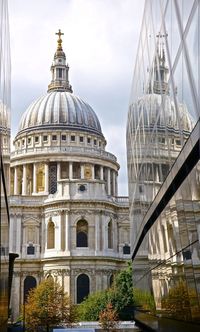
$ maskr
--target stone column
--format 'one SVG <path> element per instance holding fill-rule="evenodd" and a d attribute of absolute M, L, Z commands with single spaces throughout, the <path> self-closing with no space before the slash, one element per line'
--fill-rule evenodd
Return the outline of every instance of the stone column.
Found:
<path fill-rule="evenodd" d="M 115 173 L 115 196 L 118 196 L 118 175 L 119 174 Z"/>
<path fill-rule="evenodd" d="M 59 251 L 61 250 L 61 214 L 59 214 L 59 215 L 55 217 L 54 222 L 56 219 L 55 234 L 55 249 Z"/>
<path fill-rule="evenodd" d="M 21 256 L 21 244 L 22 246 L 21 240 L 22 242 L 21 237 L 21 215 L 18 214 L 16 217 L 17 226 L 16 229 L 17 229 L 16 236 L 16 253 L 20 254 Z"/>
<path fill-rule="evenodd" d="M 81 164 L 81 179 L 84 179 L 84 164 Z"/>
<path fill-rule="evenodd" d="M 91 165 L 92 173 L 92 180 L 96 179 L 95 178 L 95 176 L 94 165 Z"/>
<path fill-rule="evenodd" d="M 118 224 L 116 219 L 113 219 L 112 223 L 113 225 L 113 248 L 116 254 L 117 251 L 118 253 Z"/>
<path fill-rule="evenodd" d="M 114 191 L 116 191 L 115 184 L 115 180 L 116 182 L 115 177 L 115 172 L 113 169 L 113 196 L 116 196 L 116 192 Z"/>
<path fill-rule="evenodd" d="M 69 162 L 69 179 L 73 179 L 73 162 Z"/>
<path fill-rule="evenodd" d="M 102 220 L 103 221 L 102 228 L 102 238 L 103 246 L 102 246 L 104 254 L 105 254 L 105 252 L 108 248 L 108 228 L 107 223 L 105 215 Z"/>
<path fill-rule="evenodd" d="M 98 254 L 98 253 L 100 250 L 100 238 L 101 234 L 100 233 L 100 217 L 99 215 L 95 215 L 95 249 L 97 256 Z"/>
<path fill-rule="evenodd" d="M 18 182 L 17 171 L 17 167 L 15 167 L 14 170 L 14 195 L 18 195 Z"/>
<path fill-rule="evenodd" d="M 111 188 L 110 173 L 110 168 L 106 169 L 108 170 L 107 177 L 107 182 L 108 194 L 110 197 L 111 193 Z"/>
<path fill-rule="evenodd" d="M 25 163 L 23 166 L 23 174 L 22 189 L 22 195 L 27 195 L 27 166 Z"/>
<path fill-rule="evenodd" d="M 37 171 L 36 167 L 36 163 L 33 163 L 33 194 L 36 194 L 37 190 L 37 172 L 35 171 Z"/>
<path fill-rule="evenodd" d="M 57 162 L 57 180 L 58 182 L 61 178 L 61 163 L 59 162 Z"/>
<path fill-rule="evenodd" d="M 49 167 L 48 163 L 45 163 L 45 193 L 48 194 L 49 192 Z"/>
<path fill-rule="evenodd" d="M 14 230 L 14 226 L 13 228 L 14 224 L 14 215 L 12 214 L 10 214 L 10 218 L 9 233 L 9 252 L 15 252 L 13 248 L 13 245 L 16 239 L 13 242 Z"/>
<path fill-rule="evenodd" d="M 104 181 L 103 180 L 103 166 L 100 166 L 100 180 Z"/>
<path fill-rule="evenodd" d="M 69 237 L 70 233 L 69 217 L 69 213 L 67 212 L 66 212 L 65 221 L 65 251 L 69 251 L 70 249 Z"/>

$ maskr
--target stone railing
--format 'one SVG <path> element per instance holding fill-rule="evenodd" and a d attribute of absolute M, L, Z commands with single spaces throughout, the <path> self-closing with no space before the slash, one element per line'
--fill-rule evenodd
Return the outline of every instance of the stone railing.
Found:
<path fill-rule="evenodd" d="M 13 205 L 17 205 L 25 203 L 26 205 L 31 206 L 35 206 L 42 205 L 47 198 L 56 199 L 58 192 L 57 192 L 53 195 L 44 195 L 46 196 L 40 195 L 37 196 L 33 195 L 32 196 L 12 195 L 10 197 L 10 204 Z M 123 196 L 113 197 L 111 196 L 103 199 L 99 198 L 94 199 L 98 202 L 99 201 L 109 201 L 113 203 L 115 203 L 121 206 L 129 206 L 129 199 L 127 196 Z M 65 199 L 64 196 L 59 196 L 60 199 Z M 84 199 L 88 200 L 88 196 Z M 74 201 L 76 200 L 75 198 Z"/>
<path fill-rule="evenodd" d="M 110 197 L 110 199 L 111 201 L 116 203 L 120 205 L 127 206 L 129 206 L 129 197 L 127 196 L 118 196 L 114 197 Z"/>
<path fill-rule="evenodd" d="M 20 149 L 16 150 L 11 153 L 11 157 L 21 156 L 22 155 L 37 154 L 62 153 L 66 153 L 73 154 L 98 156 L 107 159 L 117 162 L 117 159 L 113 154 L 103 150 L 101 150 L 94 148 L 83 147 L 75 146 L 68 146 L 64 147 L 58 146 L 53 147 L 49 146 L 51 147 L 36 147 Z"/>
<path fill-rule="evenodd" d="M 17 205 L 25 203 L 26 205 L 31 206 L 37 206 L 43 204 L 44 200 L 45 200 L 46 196 L 30 196 L 14 195 L 16 196 L 12 195 L 10 197 L 10 205 Z"/>

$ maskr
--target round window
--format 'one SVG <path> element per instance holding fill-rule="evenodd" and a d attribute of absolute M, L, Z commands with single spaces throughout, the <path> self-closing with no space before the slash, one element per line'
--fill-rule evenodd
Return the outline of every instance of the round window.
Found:
<path fill-rule="evenodd" d="M 79 190 L 83 192 L 84 191 L 86 190 L 86 186 L 84 185 L 80 185 Z"/>

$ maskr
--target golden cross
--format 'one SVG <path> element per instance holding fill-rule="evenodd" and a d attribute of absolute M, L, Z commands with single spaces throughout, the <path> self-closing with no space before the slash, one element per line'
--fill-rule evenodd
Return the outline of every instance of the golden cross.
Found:
<path fill-rule="evenodd" d="M 59 39 L 62 37 L 60 36 L 65 34 L 63 33 L 62 33 L 60 29 L 59 29 L 57 33 L 54 33 L 59 36 Z"/>

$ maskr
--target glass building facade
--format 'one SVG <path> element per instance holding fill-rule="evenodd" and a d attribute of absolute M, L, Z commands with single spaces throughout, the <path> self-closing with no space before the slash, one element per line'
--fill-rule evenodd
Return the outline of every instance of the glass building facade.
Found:
<path fill-rule="evenodd" d="M 160 316 L 191 322 L 200 323 L 200 160 L 200 126 L 199 122 L 200 110 L 199 104 L 200 84 L 200 1 L 174 0 L 146 0 L 133 78 L 127 124 L 127 151 L 132 249 L 134 289 L 138 304 L 144 309 Z"/>
<path fill-rule="evenodd" d="M 7 331 L 8 310 L 9 304 L 9 212 L 8 208 L 9 200 L 9 176 L 10 154 L 10 55 L 9 36 L 8 15 L 7 0 L 0 0 L 0 164 L 0 198 L 1 196 L 0 205 L 0 331 Z"/>

